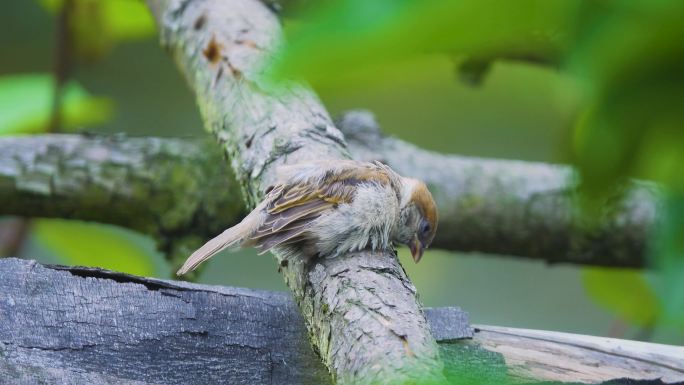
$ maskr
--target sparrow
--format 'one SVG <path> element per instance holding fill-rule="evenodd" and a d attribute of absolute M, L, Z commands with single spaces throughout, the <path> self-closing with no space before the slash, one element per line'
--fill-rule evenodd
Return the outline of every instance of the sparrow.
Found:
<path fill-rule="evenodd" d="M 232 247 L 254 247 L 262 254 L 272 249 L 285 255 L 298 252 L 310 257 L 334 257 L 340 254 L 368 249 L 375 250 L 387 250 L 400 243 L 409 247 L 414 261 L 418 263 L 435 236 L 438 218 L 436 205 L 425 183 L 416 179 L 400 176 L 388 166 L 379 162 L 364 162 L 349 160 L 321 161 L 295 165 L 282 166 L 277 170 L 278 182 L 265 190 L 265 198 L 239 223 L 209 241 L 191 255 L 176 274 L 181 275 L 193 270 L 203 262 L 224 249 Z"/>

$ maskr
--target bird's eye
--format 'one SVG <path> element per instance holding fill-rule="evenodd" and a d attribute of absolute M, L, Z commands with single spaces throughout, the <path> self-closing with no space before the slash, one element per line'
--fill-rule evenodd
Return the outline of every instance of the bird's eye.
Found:
<path fill-rule="evenodd" d="M 430 225 L 427 221 L 423 220 L 421 223 L 420 229 L 421 233 L 426 234 L 430 231 Z"/>

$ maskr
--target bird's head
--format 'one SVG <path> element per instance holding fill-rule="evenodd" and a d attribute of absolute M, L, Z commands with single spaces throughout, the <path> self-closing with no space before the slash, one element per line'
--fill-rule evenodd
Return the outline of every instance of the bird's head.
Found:
<path fill-rule="evenodd" d="M 432 242 L 436 232 L 438 219 L 437 208 L 433 198 L 426 185 L 421 181 L 409 178 L 404 178 L 403 182 L 400 206 L 400 220 L 394 234 L 393 241 L 396 243 L 405 244 L 410 248 L 412 256 L 415 262 L 418 263 L 422 257 L 424 251 Z"/>

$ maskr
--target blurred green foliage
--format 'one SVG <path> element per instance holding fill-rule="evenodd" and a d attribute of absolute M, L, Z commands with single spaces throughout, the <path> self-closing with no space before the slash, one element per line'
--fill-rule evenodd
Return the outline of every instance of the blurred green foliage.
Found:
<path fill-rule="evenodd" d="M 54 85 L 53 77 L 49 74 L 19 74 L 0 77 L 0 135 L 26 133 L 38 133 L 46 130 L 53 111 Z M 109 119 L 112 114 L 112 107 L 111 102 L 104 98 L 91 96 L 82 86 L 72 81 L 65 86 L 61 108 L 62 127 L 67 130 L 72 130 L 84 126 L 100 124 Z"/>
<path fill-rule="evenodd" d="M 144 276 L 155 276 L 156 270 L 153 261 L 154 257 L 149 250 L 134 242 L 126 232 L 119 228 L 92 223 L 55 219 L 41 219 L 33 221 L 33 234 L 41 244 L 57 254 L 62 262 L 69 265 L 94 266 Z"/>
<path fill-rule="evenodd" d="M 654 263 L 660 274 L 653 283 L 656 291 L 663 300 L 663 312 L 660 316 L 664 322 L 677 325 L 684 330 L 684 199 L 684 195 L 677 195 L 669 198 L 664 205 L 664 215 L 660 229 L 653 244 L 653 251 Z"/>
<path fill-rule="evenodd" d="M 587 195 L 600 197 L 629 176 L 661 181 L 668 194 L 661 231 L 653 246 L 653 260 L 662 273 L 655 277 L 630 271 L 589 270 L 582 275 L 589 295 L 600 305 L 639 326 L 665 320 L 676 325 L 684 308 L 681 243 L 684 213 L 679 167 L 682 163 L 681 84 L 682 3 L 669 0 L 557 0 L 553 1 L 435 0 L 329 0 L 322 2 L 302 1 L 309 7 L 285 11 L 293 17 L 284 20 L 289 43 L 269 72 L 272 77 L 302 77 L 314 84 L 333 113 L 351 107 L 369 107 L 377 112 L 384 129 L 428 148 L 474 155 L 548 161 L 562 153 L 583 171 Z M 1 34 L 4 72 L 48 71 L 52 63 L 36 53 L 36 41 L 53 41 L 51 26 L 66 2 L 71 1 L 70 26 L 77 63 L 72 74 L 86 89 L 112 97 L 120 113 L 104 125 L 106 132 L 122 131 L 152 135 L 198 135 L 201 125 L 190 96 L 168 58 L 157 49 L 157 42 L 142 41 L 154 33 L 152 19 L 141 0 L 39 0 L 30 3 L 45 14 L 38 22 L 24 2 L 11 3 L 3 24 L 28 24 L 27 30 Z M 537 264 L 487 257 L 456 257 L 451 253 L 432 251 L 418 267 L 413 265 L 403 249 L 399 255 L 428 306 L 459 304 L 471 312 L 476 322 L 549 328 L 604 334 L 607 316 L 593 308 L 576 286 L 576 272 L 570 267 L 547 267 Z M 110 228 L 95 225 L 99 247 L 89 255 L 71 256 L 70 248 L 90 232 L 62 221 L 50 224 L 41 242 L 61 254 L 59 263 L 95 264 L 141 275 L 149 266 L 149 255 L 124 248 L 136 246 Z M 204 282 L 258 287 L 285 288 L 270 261 L 247 251 L 212 260 Z M 26 118 L 41 115 L 50 104 L 50 77 L 46 75 L 44 96 L 21 102 L 17 95 L 26 91 L 0 92 L 0 122 L 27 108 Z M 119 248 L 115 258 L 130 254 L 138 257 L 115 264 L 92 258 L 111 248 Z M 81 120 L 71 125 L 66 118 L 62 126 L 103 130 L 96 120 Z M 17 125 L 0 123 L 0 131 Z M 32 132 L 38 132 L 43 124 L 36 122 Z M 21 10 L 12 17 L 11 8 Z M 51 50 L 39 44 L 43 53 Z"/>
<path fill-rule="evenodd" d="M 652 246 L 652 263 L 660 273 L 651 283 L 656 290 L 664 312 L 658 315 L 660 321 L 677 324 L 684 328 L 684 220 L 684 175 L 681 171 L 684 160 L 684 72 L 684 25 L 681 21 L 684 14 L 684 3 L 668 1 L 643 1 L 621 2 L 605 2 L 599 9 L 584 7 L 587 25 L 576 49 L 569 53 L 568 68 L 578 78 L 586 97 L 584 110 L 578 120 L 574 138 L 575 162 L 582 173 L 585 192 L 598 199 L 614 191 L 615 186 L 632 177 L 650 179 L 660 183 L 666 198 L 662 211 L 662 222 Z"/>
<path fill-rule="evenodd" d="M 136 0 L 37 0 L 52 15 L 65 11 L 70 49 L 58 54 L 63 55 L 75 55 L 67 60 L 72 67 L 78 58 L 87 63 L 107 55 L 117 43 L 147 38 L 155 33 L 154 22 L 144 3 Z M 111 226 L 105 226 L 93 223 L 49 219 L 41 219 L 32 222 L 32 236 L 58 256 L 61 263 L 77 265 L 96 266 L 145 276 L 156 275 L 158 270 L 153 262 L 155 257 L 151 250 L 142 246 L 126 232 Z M 0 135 L 47 132 L 53 114 L 57 83 L 52 73 L 4 75 L 0 79 Z M 108 98 L 91 96 L 76 80 L 69 80 L 63 86 L 60 108 L 60 131 L 71 131 L 101 125 L 113 117 L 114 103 Z M 69 68 L 68 73 L 75 69 Z"/>
<path fill-rule="evenodd" d="M 302 78 L 318 87 L 359 88 L 379 82 L 393 83 L 399 79 L 394 70 L 408 65 L 420 76 L 422 58 L 437 53 L 453 57 L 460 79 L 478 85 L 493 61 L 514 60 L 559 69 L 571 78 L 564 89 L 573 94 L 577 112 L 571 140 L 566 140 L 565 152 L 580 171 L 587 218 L 598 217 L 596 210 L 630 178 L 642 178 L 660 182 L 667 197 L 662 213 L 663 219 L 652 246 L 652 266 L 658 269 L 658 276 L 647 280 L 637 273 L 590 269 L 583 276 L 589 294 L 599 303 L 631 322 L 641 325 L 664 321 L 684 326 L 684 173 L 680 172 L 684 161 L 684 54 L 684 2 L 641 0 L 561 0 L 481 1 L 336 0 L 310 3 L 295 13 L 295 21 L 286 27 L 288 42 L 268 67 L 266 81 L 288 78 Z"/>
<path fill-rule="evenodd" d="M 43 7 L 54 14 L 67 7 L 69 26 L 75 51 L 81 58 L 88 60 L 95 60 L 110 52 L 117 43 L 146 38 L 154 35 L 156 31 L 152 16 L 144 3 L 138 0 L 38 0 Z"/>
<path fill-rule="evenodd" d="M 680 22 L 684 14 L 684 3 L 667 1 L 641 1 L 623 2 L 602 2 L 596 7 L 585 6 L 583 10 L 587 23 L 575 49 L 568 54 L 568 69 L 578 78 L 586 96 L 585 105 L 576 125 L 574 141 L 575 161 L 582 174 L 584 191 L 598 200 L 611 193 L 628 178 L 636 177 L 658 181 L 663 187 L 666 199 L 661 211 L 662 222 L 652 245 L 652 265 L 658 269 L 659 275 L 651 280 L 651 287 L 656 289 L 663 312 L 656 314 L 658 321 L 672 323 L 684 328 L 684 217 L 684 175 L 680 172 L 684 161 L 684 75 L 681 70 L 684 66 L 684 25 Z M 649 312 L 645 307 L 643 317 Z"/>
<path fill-rule="evenodd" d="M 655 294 L 643 272 L 625 269 L 593 268 L 586 268 L 583 272 L 583 279 L 586 290 L 600 304 L 613 311 L 624 320 L 642 327 L 652 327 L 656 322 L 661 311 Z"/>
<path fill-rule="evenodd" d="M 678 169 L 684 160 L 682 122 L 684 111 L 684 75 L 681 70 L 684 65 L 684 24 L 680 22 L 684 14 L 684 3 L 669 1 L 614 1 L 597 2 L 595 8 L 585 4 L 578 42 L 567 55 L 568 70 L 575 75 L 582 87 L 586 98 L 583 112 L 579 119 L 575 132 L 574 144 L 577 165 L 581 168 L 587 189 L 599 192 L 612 189 L 615 183 L 626 177 L 638 177 L 652 179 L 678 190 L 684 189 L 684 179 Z"/>
<path fill-rule="evenodd" d="M 555 62 L 558 54 L 566 45 L 569 37 L 566 25 L 577 7 L 577 1 L 552 1 L 522 0 L 513 2 L 492 0 L 462 1 L 425 0 L 420 2 L 404 0 L 338 0 L 314 3 L 298 12 L 296 22 L 287 25 L 287 45 L 271 67 L 270 75 L 277 79 L 284 77 L 303 77 L 314 85 L 331 84 L 355 87 L 361 83 L 385 78 L 386 70 L 411 61 L 422 55 L 434 53 L 446 54 L 458 58 L 471 57 L 507 57 L 531 61 Z"/>

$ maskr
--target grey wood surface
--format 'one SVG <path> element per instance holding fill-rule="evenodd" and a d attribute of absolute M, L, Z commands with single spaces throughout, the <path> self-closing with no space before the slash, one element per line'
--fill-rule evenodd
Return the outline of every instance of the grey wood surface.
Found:
<path fill-rule="evenodd" d="M 509 376 L 526 381 L 531 379 L 549 381 L 592 383 L 623 378 L 642 380 L 662 379 L 665 383 L 680 383 L 684 381 L 684 347 L 558 332 L 554 331 L 534 330 L 482 325 L 475 325 L 474 342 L 485 349 L 503 354 Z"/>
<path fill-rule="evenodd" d="M 207 285 L 140 277 L 92 268 L 42 265 L 34 261 L 0 258 L 0 384 L 331 384 L 331 378 L 310 344 L 304 320 L 291 296 L 286 293 Z M 680 347 L 553 332 L 477 325 L 474 329 L 470 326 L 467 313 L 455 307 L 426 309 L 426 316 L 445 363 L 444 375 L 452 383 L 504 384 L 511 382 L 563 381 L 573 383 L 597 383 L 624 378 L 651 380 L 661 378 L 668 383 L 684 382 L 684 348 Z"/>
<path fill-rule="evenodd" d="M 322 384 L 331 382 L 329 374 L 311 347 L 304 321 L 292 297 L 285 293 L 206 285 L 139 277 L 91 268 L 44 266 L 33 261 L 0 258 L 0 344 L 0 383 L 92 384 L 104 383 L 149 384 Z M 428 318 L 440 339 L 452 341 L 472 336 L 467 314 L 456 308 L 427 309 Z"/>

